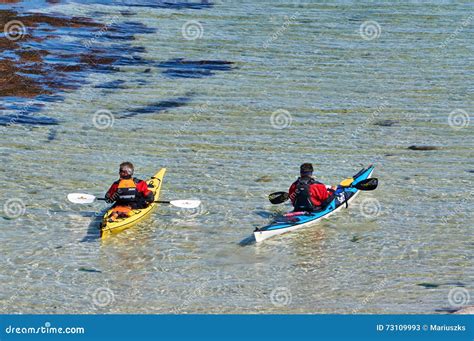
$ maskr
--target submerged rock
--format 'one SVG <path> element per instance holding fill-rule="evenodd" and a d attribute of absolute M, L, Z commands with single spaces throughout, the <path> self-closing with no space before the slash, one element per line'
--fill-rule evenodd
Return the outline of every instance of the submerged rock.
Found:
<path fill-rule="evenodd" d="M 50 129 L 49 134 L 48 132 L 47 142 L 50 142 L 56 139 L 57 134 L 57 130 L 53 129 Z"/>
<path fill-rule="evenodd" d="M 430 283 L 420 283 L 416 285 L 420 286 L 425 287 L 425 288 L 430 289 L 436 288 L 440 286 L 440 284 Z"/>
<path fill-rule="evenodd" d="M 181 58 L 177 58 L 162 62 L 157 65 L 160 68 L 167 68 L 163 73 L 169 77 L 178 78 L 198 78 L 207 77 L 215 75 L 215 71 L 230 71 L 234 69 L 233 62 L 221 60 L 186 60 Z"/>
<path fill-rule="evenodd" d="M 351 242 L 357 242 L 363 238 L 360 236 L 353 236 L 351 240 Z"/>
<path fill-rule="evenodd" d="M 81 267 L 77 270 L 80 271 L 94 273 L 102 273 L 102 271 L 94 269 L 84 268 L 86 267 Z"/>
<path fill-rule="evenodd" d="M 372 124 L 379 126 L 390 127 L 397 123 L 398 123 L 398 121 L 392 120 L 380 120 L 375 122 Z"/>
<path fill-rule="evenodd" d="M 413 145 L 408 147 L 409 150 L 424 151 L 436 150 L 440 150 L 442 148 L 435 146 L 421 146 Z"/>
<path fill-rule="evenodd" d="M 271 182 L 272 180 L 270 176 L 266 175 L 263 176 L 255 180 L 257 182 Z"/>
<path fill-rule="evenodd" d="M 131 109 L 127 112 L 117 117 L 119 119 L 127 118 L 135 116 L 141 114 L 146 114 L 157 113 L 165 111 L 169 109 L 178 108 L 187 105 L 191 100 L 191 96 L 185 95 L 187 96 L 183 96 L 167 100 L 164 100 L 135 108 Z"/>

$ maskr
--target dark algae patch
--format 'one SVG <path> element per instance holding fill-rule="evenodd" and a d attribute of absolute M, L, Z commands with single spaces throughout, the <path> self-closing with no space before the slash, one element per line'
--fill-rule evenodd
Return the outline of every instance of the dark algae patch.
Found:
<path fill-rule="evenodd" d="M 47 141 L 50 142 L 56 139 L 57 134 L 57 130 L 53 129 L 51 129 L 48 134 Z"/>
<path fill-rule="evenodd" d="M 442 148 L 435 146 L 423 146 L 413 145 L 408 147 L 409 150 L 422 151 L 440 150 Z"/>
<path fill-rule="evenodd" d="M 215 75 L 215 73 L 209 70 L 192 70 L 194 71 L 187 70 L 169 69 L 163 72 L 163 74 L 172 78 L 201 78 Z"/>
<path fill-rule="evenodd" d="M 13 106 L 26 100 L 38 103 L 60 101 L 64 100 L 63 93 L 78 89 L 87 81 L 88 73 L 109 73 L 122 71 L 120 67 L 137 66 L 144 66 L 144 72 L 150 72 L 156 67 L 163 69 L 163 75 L 174 78 L 200 78 L 212 76 L 218 71 L 228 71 L 233 69 L 233 62 L 217 60 L 188 60 L 181 58 L 174 59 L 160 63 L 144 58 L 145 48 L 134 43 L 136 34 L 153 34 L 157 30 L 133 19 L 134 11 L 123 11 L 111 19 L 107 12 L 93 12 L 87 16 L 71 16 L 56 12 L 48 13 L 35 13 L 35 9 L 54 5 L 62 1 L 31 2 L 13 1 L 14 5 L 6 5 L 12 1 L 0 2 L 0 23 L 2 28 L 13 22 L 21 23 L 14 29 L 4 31 L 10 34 L 0 35 L 0 95 L 5 103 L 0 111 L 0 125 L 20 124 L 25 125 L 55 125 L 60 124 L 57 119 L 39 115 L 30 108 L 37 107 L 33 104 Z M 124 0 L 121 4 L 130 8 L 141 7 L 162 8 L 180 10 L 195 10 L 211 8 L 213 4 L 208 1 L 144 1 Z M 132 117 L 139 114 L 156 113 L 186 105 L 190 100 L 189 96 L 184 96 L 163 100 L 126 111 L 120 118 Z M 97 85 L 96 88 L 112 91 L 121 88 L 127 88 L 129 81 L 117 80 Z M 106 0 L 97 0 L 96 3 L 107 6 L 116 4 Z M 52 132 L 48 137 L 48 141 L 55 141 L 56 135 Z M 146 85 L 146 80 L 139 80 L 137 84 Z"/>
<path fill-rule="evenodd" d="M 390 127 L 398 123 L 398 121 L 392 120 L 379 120 L 373 123 L 373 124 L 377 126 Z"/>
<path fill-rule="evenodd" d="M 181 58 L 177 58 L 158 64 L 158 67 L 166 69 L 163 73 L 169 77 L 178 78 L 200 78 L 214 75 L 216 71 L 229 71 L 233 69 L 233 62 L 228 61 L 214 60 L 186 60 Z"/>
<path fill-rule="evenodd" d="M 119 119 L 132 117 L 141 114 L 145 114 L 158 113 L 170 109 L 181 107 L 185 105 L 190 102 L 191 98 L 190 96 L 181 96 L 183 97 L 178 97 L 174 99 L 160 101 L 136 108 L 131 109 L 126 113 L 118 117 Z"/>
<path fill-rule="evenodd" d="M 210 1 L 206 0 L 196 1 L 195 2 L 191 1 L 179 1 L 170 0 L 166 1 L 125 1 L 125 4 L 132 7 L 147 7 L 168 9 L 183 10 L 188 9 L 192 9 L 197 10 L 210 8 L 214 5 Z"/>
<path fill-rule="evenodd" d="M 102 271 L 91 268 L 81 267 L 77 270 L 82 272 L 97 273 L 102 273 Z"/>
<path fill-rule="evenodd" d="M 37 13 L 22 14 L 11 10 L 0 10 L 0 27 L 9 27 L 13 21 L 18 23 L 16 30 L 8 31 L 0 40 L 0 97 L 17 97 L 32 98 L 44 94 L 50 94 L 55 91 L 68 89 L 67 82 L 63 82 L 67 72 L 83 70 L 84 66 L 72 65 L 70 61 L 56 57 L 60 62 L 50 63 L 45 59 L 49 56 L 54 57 L 56 51 L 49 51 L 41 47 L 45 41 L 56 37 L 52 32 L 59 28 L 84 29 L 95 29 L 102 26 L 88 18 L 55 16 Z"/>
<path fill-rule="evenodd" d="M 0 126 L 9 126 L 17 124 L 26 125 L 57 125 L 59 124 L 58 120 L 50 117 L 42 116 L 36 116 L 25 114 L 12 114 L 10 115 L 0 115 Z"/>
<path fill-rule="evenodd" d="M 122 88 L 126 88 L 122 85 L 126 84 L 124 80 L 114 80 L 116 81 L 112 81 L 100 84 L 95 86 L 95 88 L 108 89 L 113 89 Z"/>
<path fill-rule="evenodd" d="M 156 31 L 138 22 L 133 22 L 128 19 L 122 23 L 119 16 L 115 22 L 106 24 L 96 21 L 101 17 L 94 18 L 67 16 L 59 13 L 51 14 L 28 12 L 20 6 L 13 8 L 0 9 L 0 24 L 5 32 L 0 38 L 0 96 L 7 105 L 0 112 L 0 125 L 22 124 L 27 125 L 54 125 L 59 123 L 56 119 L 36 116 L 30 108 L 36 105 L 30 104 L 24 107 L 18 104 L 16 109 L 13 104 L 23 103 L 26 99 L 39 103 L 43 101 L 50 102 L 64 100 L 60 93 L 77 89 L 86 81 L 87 73 L 94 72 L 108 73 L 120 71 L 116 66 L 125 65 L 138 65 L 148 63 L 136 54 L 145 53 L 145 48 L 131 46 L 129 42 L 134 40 L 134 34 L 152 33 Z M 14 29 L 7 29 L 12 22 L 19 23 Z M 105 88 L 114 88 L 114 84 L 108 84 Z M 101 44 L 104 40 L 108 44 Z"/>
<path fill-rule="evenodd" d="M 429 283 L 420 283 L 416 285 L 421 286 L 425 288 L 430 289 L 438 288 L 440 285 L 441 284 Z"/>
<path fill-rule="evenodd" d="M 161 9 L 184 10 L 197 10 L 208 9 L 213 7 L 213 3 L 208 0 L 184 0 L 180 1 L 174 0 L 121 0 L 116 2 L 108 0 L 94 0 L 93 3 L 102 5 L 107 6 L 120 4 L 122 6 L 132 8 L 136 7 L 137 8 L 156 8 Z M 135 13 L 129 10 L 122 10 L 121 14 L 125 16 L 131 16 L 135 14 Z M 49 1 L 60 2 L 60 0 L 51 0 Z"/>
<path fill-rule="evenodd" d="M 433 283 L 423 282 L 416 285 L 421 286 L 428 289 L 432 289 L 437 288 L 441 286 L 448 286 L 465 287 L 465 284 L 461 282 L 453 282 L 437 283 Z"/>
<path fill-rule="evenodd" d="M 93 18 L 82 16 L 70 16 L 56 12 L 52 14 L 35 13 L 34 7 L 53 6 L 61 1 L 40 1 L 32 3 L 19 1 L 13 6 L 0 2 L 0 23 L 3 28 L 11 22 L 22 23 L 17 29 L 0 37 L 0 94 L 4 103 L 0 112 L 0 126 L 17 125 L 56 125 L 60 123 L 57 119 L 38 114 L 37 108 L 41 108 L 42 102 L 64 101 L 63 93 L 76 90 L 85 84 L 89 72 L 104 73 L 120 72 L 122 67 L 137 66 L 144 66 L 144 72 L 151 72 L 155 66 L 163 70 L 163 74 L 172 78 L 200 78 L 214 76 L 217 72 L 233 70 L 233 62 L 218 60 L 189 60 L 178 58 L 159 63 L 155 61 L 144 58 L 145 48 L 134 43 L 136 34 L 154 34 L 156 30 L 131 19 L 133 12 L 120 13 L 111 20 L 106 11 L 90 13 Z M 179 97 L 161 100 L 127 110 L 117 118 L 126 118 L 141 114 L 151 114 L 186 105 L 190 100 L 190 96 L 184 95 Z M 122 5 L 133 7 L 149 7 L 181 10 L 204 9 L 214 6 L 208 1 L 140 1 L 124 0 Z M 115 80 L 96 85 L 97 89 L 104 89 L 108 92 L 129 87 L 131 83 L 127 80 Z M 53 142 L 56 138 L 56 130 L 50 130 L 47 140 Z M 115 5 L 115 1 L 97 0 L 97 4 Z M 146 85 L 146 80 L 135 81 L 139 85 Z"/>
<path fill-rule="evenodd" d="M 255 182 L 271 182 L 272 180 L 271 176 L 267 175 L 263 175 L 265 176 L 262 176 L 255 180 Z"/>

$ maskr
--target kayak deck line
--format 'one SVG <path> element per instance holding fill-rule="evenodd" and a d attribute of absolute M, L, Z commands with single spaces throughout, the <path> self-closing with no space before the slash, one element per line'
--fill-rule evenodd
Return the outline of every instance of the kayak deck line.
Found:
<path fill-rule="evenodd" d="M 360 191 L 352 186 L 370 177 L 374 170 L 374 166 L 371 165 L 366 168 L 361 169 L 357 174 L 353 176 L 354 180 L 350 187 L 339 188 L 336 191 L 337 194 L 334 198 L 325 208 L 320 211 L 314 212 L 303 212 L 303 214 L 297 214 L 298 212 L 290 212 L 276 218 L 268 225 L 255 229 L 254 236 L 257 243 L 274 236 L 290 232 L 308 226 L 315 224 L 323 219 L 327 219 L 333 214 L 339 211 L 344 207 L 348 206 L 358 195 Z"/>

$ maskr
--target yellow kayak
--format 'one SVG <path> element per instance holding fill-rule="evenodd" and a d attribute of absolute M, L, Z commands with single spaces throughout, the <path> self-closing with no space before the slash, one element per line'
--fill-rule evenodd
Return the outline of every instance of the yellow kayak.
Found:
<path fill-rule="evenodd" d="M 108 222 L 108 218 L 112 212 L 113 206 L 106 212 L 103 218 L 101 225 L 101 238 L 104 239 L 108 238 L 111 234 L 115 234 L 125 230 L 132 227 L 147 217 L 154 209 L 159 203 L 152 203 L 147 207 L 143 209 L 138 209 L 132 210 L 131 215 L 125 218 L 120 218 L 112 222 Z M 148 187 L 154 194 L 154 201 L 158 201 L 159 199 L 162 183 L 166 170 L 166 168 L 163 168 L 155 174 L 151 179 L 147 181 Z"/>

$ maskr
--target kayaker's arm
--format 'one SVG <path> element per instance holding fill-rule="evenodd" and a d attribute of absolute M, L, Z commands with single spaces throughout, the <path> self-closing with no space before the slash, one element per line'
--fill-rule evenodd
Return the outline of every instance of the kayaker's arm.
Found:
<path fill-rule="evenodd" d="M 116 201 L 115 195 L 116 195 L 118 185 L 115 182 L 109 189 L 105 195 L 105 201 L 108 203 L 112 203 Z"/>
<path fill-rule="evenodd" d="M 147 203 L 148 204 L 152 203 L 154 201 L 154 197 L 153 192 L 149 191 L 149 193 L 145 196 L 145 200 Z"/>
<path fill-rule="evenodd" d="M 154 200 L 154 196 L 153 192 L 148 189 L 148 186 L 146 182 L 144 181 L 140 181 L 137 185 L 137 191 L 141 193 L 143 197 L 147 204 L 149 204 L 153 202 Z"/>
<path fill-rule="evenodd" d="M 320 203 L 316 206 L 319 206 L 329 197 L 330 193 L 327 189 L 327 186 L 319 183 L 320 184 L 315 184 L 311 186 L 311 196 L 313 200 L 313 204 L 317 204 L 314 201 L 315 200 L 316 200 Z"/>
<path fill-rule="evenodd" d="M 292 203 L 294 203 L 295 197 L 296 183 L 293 183 L 290 187 L 288 191 L 289 197 Z"/>

